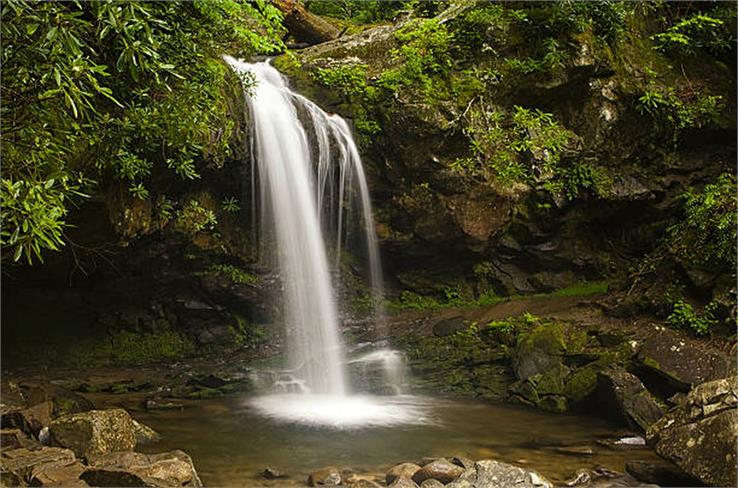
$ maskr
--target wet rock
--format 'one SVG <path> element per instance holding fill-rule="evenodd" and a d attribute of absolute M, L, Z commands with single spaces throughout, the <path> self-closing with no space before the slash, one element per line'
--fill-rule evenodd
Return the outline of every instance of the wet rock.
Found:
<path fill-rule="evenodd" d="M 628 473 L 636 479 L 643 482 L 666 486 L 696 486 L 700 482 L 686 474 L 683 470 L 674 464 L 665 460 L 660 461 L 648 460 L 627 461 L 625 467 Z"/>
<path fill-rule="evenodd" d="M 279 471 L 270 467 L 268 467 L 264 469 L 262 473 L 262 477 L 269 480 L 278 479 L 286 477 L 285 475 L 284 475 Z"/>
<path fill-rule="evenodd" d="M 169 452 L 149 455 L 135 452 L 114 452 L 90 458 L 90 467 L 81 475 L 82 479 L 92 486 L 109 487 L 129 486 L 160 487 L 175 487 L 180 486 L 201 487 L 202 485 L 191 458 L 182 451 L 177 450 Z"/>
<path fill-rule="evenodd" d="M 719 351 L 702 346 L 693 345 L 672 332 L 664 330 L 660 330 L 644 342 L 637 355 L 637 359 L 644 367 L 653 372 L 672 388 L 686 392 L 692 387 L 708 381 L 716 380 L 727 376 L 732 373 L 730 364 L 727 358 Z"/>
<path fill-rule="evenodd" d="M 180 403 L 174 402 L 165 401 L 153 399 L 149 399 L 145 401 L 144 406 L 147 410 L 180 410 L 184 409 L 184 405 Z"/>
<path fill-rule="evenodd" d="M 2 427 L 19 429 L 29 435 L 37 436 L 41 429 L 47 426 L 51 423 L 53 412 L 53 403 L 50 401 L 45 401 L 27 408 L 15 409 L 3 413 L 1 419 Z"/>
<path fill-rule="evenodd" d="M 30 477 L 30 486 L 58 486 L 69 487 L 90 486 L 80 478 L 81 474 L 86 470 L 85 466 L 80 462 L 75 460 L 73 461 L 61 461 L 46 463 L 35 466 L 32 470 Z"/>
<path fill-rule="evenodd" d="M 738 404 L 738 390 L 735 384 L 735 378 L 712 381 L 702 384 L 690 391 L 684 403 L 675 407 L 649 428 L 646 434 L 646 439 L 659 455 L 675 463 L 689 475 L 708 485 L 715 486 L 736 486 L 736 460 L 735 441 L 738 436 L 738 412 L 735 408 Z"/>
<path fill-rule="evenodd" d="M 598 468 L 596 469 L 581 469 L 569 480 L 565 482 L 565 486 L 573 487 L 594 488 L 625 488 L 629 487 L 638 488 L 658 488 L 658 485 L 644 484 L 640 481 L 627 474 L 619 473 L 611 471 L 605 468 Z"/>
<path fill-rule="evenodd" d="M 607 407 L 607 411 L 614 413 L 631 428 L 643 432 L 653 423 L 661 417 L 663 413 L 661 408 L 636 376 L 621 369 L 609 369 L 598 373 L 598 400 Z"/>
<path fill-rule="evenodd" d="M 57 385 L 52 384 L 32 389 L 27 395 L 28 401 L 28 405 L 32 406 L 44 402 L 51 401 L 53 405 L 53 409 L 52 416 L 56 417 L 68 414 L 83 412 L 94 409 L 93 403 L 81 395 Z"/>
<path fill-rule="evenodd" d="M 381 488 L 382 486 L 371 478 L 364 476 L 352 475 L 344 480 L 344 485 L 348 488 Z"/>
<path fill-rule="evenodd" d="M 404 477 L 398 477 L 390 484 L 388 484 L 388 488 L 419 488 L 417 484 L 411 479 Z"/>
<path fill-rule="evenodd" d="M 591 456 L 595 454 L 595 451 L 589 446 L 563 446 L 554 448 L 556 452 L 568 455 L 577 456 Z"/>
<path fill-rule="evenodd" d="M 462 456 L 455 456 L 450 459 L 452 463 L 465 469 L 469 469 L 474 467 L 474 461 L 466 457 Z"/>
<path fill-rule="evenodd" d="M 460 317 L 456 317 L 440 320 L 433 325 L 433 334 L 437 337 L 448 337 L 458 332 L 466 330 L 467 326 L 464 318 L 459 316 Z"/>
<path fill-rule="evenodd" d="M 133 420 L 124 409 L 112 409 L 110 410 L 96 410 L 63 416 L 52 422 L 50 429 L 52 441 L 56 444 L 73 450 L 80 457 L 105 454 L 115 451 L 124 451 L 133 449 L 136 444 L 136 430 Z"/>
<path fill-rule="evenodd" d="M 5 486 L 21 486 L 28 483 L 35 468 L 39 468 L 44 465 L 48 464 L 65 463 L 71 463 L 75 462 L 75 455 L 71 450 L 53 447 L 41 447 L 43 448 L 31 450 L 23 448 L 8 450 L 3 450 L 0 454 L 0 472 Z"/>
<path fill-rule="evenodd" d="M 505 487 L 528 488 L 553 488 L 553 484 L 533 470 L 528 470 L 494 460 L 483 460 L 476 463 L 474 468 L 466 471 L 460 476 L 458 480 L 446 485 L 449 488 L 492 488 Z"/>
<path fill-rule="evenodd" d="M 399 478 L 403 478 L 412 479 L 415 474 L 421 469 L 420 465 L 413 463 L 401 463 L 390 468 L 387 472 L 385 478 L 387 485 L 392 484 L 395 480 Z"/>
<path fill-rule="evenodd" d="M 421 483 L 420 488 L 443 488 L 445 485 L 441 482 L 435 479 L 428 479 Z"/>
<path fill-rule="evenodd" d="M 2 429 L 0 432 L 0 445 L 3 449 L 10 448 L 8 449 L 22 448 L 33 449 L 39 447 L 39 443 L 27 436 L 24 432 L 19 429 Z"/>
<path fill-rule="evenodd" d="M 418 484 L 422 484 L 425 480 L 434 479 L 439 481 L 444 484 L 448 484 L 458 478 L 464 472 L 464 468 L 452 463 L 445 459 L 437 459 L 425 465 L 412 476 L 412 480 Z"/>
<path fill-rule="evenodd" d="M 161 438 L 160 434 L 155 431 L 151 428 L 139 422 L 132 418 L 134 429 L 134 433 L 137 444 L 143 444 L 147 443 L 158 442 Z"/>
<path fill-rule="evenodd" d="M 308 477 L 308 486 L 337 486 L 341 484 L 342 479 L 340 471 L 337 469 L 332 467 L 328 467 L 312 472 Z"/>

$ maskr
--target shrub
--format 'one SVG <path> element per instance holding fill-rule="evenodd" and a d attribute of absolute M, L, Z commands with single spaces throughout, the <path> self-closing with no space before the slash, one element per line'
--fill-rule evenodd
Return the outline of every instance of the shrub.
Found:
<path fill-rule="evenodd" d="M 692 306 L 683 300 L 680 300 L 673 305 L 673 311 L 667 318 L 667 322 L 671 327 L 683 329 L 691 330 L 698 335 L 707 335 L 711 329 L 719 323 L 716 317 L 717 305 L 713 302 L 708 304 L 701 315 L 697 314 Z"/>

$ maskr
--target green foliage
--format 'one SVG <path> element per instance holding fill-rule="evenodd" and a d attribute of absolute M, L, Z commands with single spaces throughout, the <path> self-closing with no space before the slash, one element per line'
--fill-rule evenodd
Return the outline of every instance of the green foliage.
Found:
<path fill-rule="evenodd" d="M 409 0 L 307 0 L 306 5 L 308 10 L 319 15 L 346 19 L 358 24 L 364 24 L 390 20 L 402 10 L 411 7 Z"/>
<path fill-rule="evenodd" d="M 225 197 L 221 203 L 221 207 L 225 212 L 230 213 L 237 213 L 240 209 L 239 202 L 237 198 L 233 197 Z"/>
<path fill-rule="evenodd" d="M 718 55 L 729 50 L 734 39 L 730 28 L 723 20 L 701 13 L 696 13 L 676 23 L 663 32 L 651 36 L 657 50 L 670 54 L 694 55 L 702 49 Z"/>
<path fill-rule="evenodd" d="M 704 309 L 703 314 L 698 314 L 691 305 L 683 300 L 679 300 L 673 306 L 673 310 L 666 320 L 671 327 L 682 329 L 691 330 L 698 335 L 707 335 L 713 327 L 718 324 L 718 320 L 716 316 L 717 306 L 714 302 L 709 303 Z"/>
<path fill-rule="evenodd" d="M 109 365 L 143 364 L 180 358 L 192 353 L 195 345 L 187 338 L 174 331 L 167 330 L 161 332 L 140 334 L 126 331 L 117 332 L 103 340 L 97 339 L 86 339 L 77 343 L 62 354 L 60 361 L 79 367 L 89 367 Z M 53 351 L 49 357 L 57 356 Z"/>
<path fill-rule="evenodd" d="M 3 179 L 2 204 L 4 209 L 2 247 L 16 257 L 32 263 L 45 250 L 56 250 L 64 243 L 62 234 L 68 207 L 94 190 L 93 179 L 106 184 L 118 179 L 127 185 L 133 198 L 149 198 L 154 174 L 160 182 L 164 173 L 185 180 L 199 177 L 199 167 L 207 163 L 218 167 L 230 153 L 229 145 L 233 124 L 228 112 L 229 71 L 219 57 L 226 51 L 244 57 L 258 52 L 267 53 L 282 49 L 280 13 L 265 1 L 239 2 L 234 0 L 147 2 L 110 1 L 68 2 L 31 2 L 24 0 L 9 0 L 2 3 L 2 126 Z"/>
<path fill-rule="evenodd" d="M 232 283 L 243 284 L 254 284 L 258 282 L 258 277 L 248 272 L 237 266 L 225 264 L 217 264 L 210 266 L 206 271 L 195 273 L 198 275 L 210 275 L 223 276 L 230 280 Z"/>
<path fill-rule="evenodd" d="M 184 233 L 192 235 L 205 230 L 212 230 L 217 224 L 217 217 L 213 211 L 202 206 L 198 200 L 192 199 L 187 202 L 181 209 L 176 212 L 175 221 L 175 228 Z"/>
<path fill-rule="evenodd" d="M 262 326 L 250 323 L 241 316 L 235 315 L 235 325 L 229 325 L 228 329 L 235 343 L 239 347 L 254 347 L 265 342 L 268 336 L 266 329 Z"/>
<path fill-rule="evenodd" d="M 672 134 L 673 141 L 676 143 L 681 132 L 687 129 L 700 128 L 718 120 L 724 107 L 724 103 L 721 96 L 710 94 L 707 89 L 700 91 L 694 90 L 679 92 L 672 88 L 659 87 L 652 83 L 637 100 L 636 108 L 640 113 L 648 115 L 653 119 L 659 129 Z"/>
<path fill-rule="evenodd" d="M 595 294 L 607 293 L 608 285 L 607 281 L 582 281 L 574 284 L 568 287 L 557 290 L 547 295 L 557 297 L 580 296 L 585 296 Z"/>
<path fill-rule="evenodd" d="M 387 308 L 392 311 L 413 310 L 433 310 L 445 308 L 466 308 L 492 305 L 503 300 L 492 292 L 485 292 L 476 297 L 469 296 L 463 293 L 456 288 L 446 287 L 442 298 L 426 295 L 422 295 L 406 290 L 401 293 L 399 300 L 389 302 Z"/>
<path fill-rule="evenodd" d="M 437 98 L 437 87 L 434 83 L 434 77 L 447 77 L 453 62 L 450 50 L 453 38 L 447 27 L 436 19 L 416 19 L 395 32 L 395 38 L 400 44 L 399 49 L 391 50 L 390 55 L 399 66 L 384 71 L 380 76 L 377 85 L 392 92 L 396 92 L 403 87 L 416 90 L 430 100 Z"/>
<path fill-rule="evenodd" d="M 701 266 L 735 271 L 736 262 L 736 213 L 737 209 L 736 178 L 733 173 L 724 173 L 714 183 L 706 185 L 702 191 L 689 190 L 683 197 L 685 204 L 685 217 L 683 221 L 671 227 L 669 231 L 669 239 L 672 250 L 685 261 Z"/>

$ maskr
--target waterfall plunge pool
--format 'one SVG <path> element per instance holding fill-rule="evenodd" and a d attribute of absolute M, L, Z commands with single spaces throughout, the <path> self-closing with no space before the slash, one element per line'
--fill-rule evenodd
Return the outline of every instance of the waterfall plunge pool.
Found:
<path fill-rule="evenodd" d="M 303 411 L 290 404 L 288 394 L 262 397 L 238 397 L 187 401 L 183 410 L 133 411 L 133 416 L 158 431 L 162 437 L 161 441 L 139 447 L 146 453 L 179 448 L 191 454 L 205 486 L 304 486 L 309 472 L 322 467 L 330 466 L 383 477 L 384 471 L 396 463 L 419 460 L 423 457 L 463 455 L 473 459 L 491 458 L 535 469 L 559 484 L 582 468 L 604 467 L 623 472 L 626 460 L 657 460 L 658 456 L 645 446 L 604 446 L 601 442 L 634 435 L 603 420 L 586 416 L 550 414 L 518 406 L 417 396 L 371 397 L 391 412 L 394 407 L 401 406 L 405 415 L 412 411 L 421 415 L 413 422 L 392 422 L 356 425 L 343 429 L 280 419 L 265 414 L 259 409 L 274 406 L 299 416 Z M 337 404 L 324 411 L 325 415 L 339 413 L 345 420 L 351 417 L 351 405 Z M 267 466 L 282 473 L 288 478 L 270 481 L 264 479 L 261 474 Z M 120 396 L 109 396 L 101 403 L 120 402 Z"/>

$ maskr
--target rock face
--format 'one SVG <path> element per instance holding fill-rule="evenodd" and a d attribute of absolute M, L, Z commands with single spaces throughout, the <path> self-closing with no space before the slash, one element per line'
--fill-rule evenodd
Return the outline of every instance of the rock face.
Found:
<path fill-rule="evenodd" d="M 169 452 L 150 455 L 132 452 L 118 452 L 110 453 L 100 456 L 93 456 L 90 461 L 90 466 L 80 477 L 91 486 L 110 487 L 126 486 L 165 487 L 181 486 L 202 487 L 201 482 L 190 457 L 182 451 L 177 450 Z"/>
<path fill-rule="evenodd" d="M 528 470 L 494 460 L 483 460 L 475 463 L 474 468 L 467 470 L 455 481 L 446 485 L 449 488 L 493 488 L 504 487 L 527 488 L 553 488 L 553 484 L 538 473 L 532 470 Z"/>
<path fill-rule="evenodd" d="M 672 461 L 690 475 L 710 486 L 736 486 L 736 456 L 735 443 L 738 436 L 738 412 L 735 408 L 738 404 L 738 392 L 734 378 L 713 381 L 702 384 L 694 388 L 683 403 L 675 407 L 647 430 L 647 442 L 663 457 Z"/>
<path fill-rule="evenodd" d="M 605 402 L 608 406 L 616 405 L 618 416 L 631 428 L 643 432 L 662 416 L 663 412 L 661 408 L 636 376 L 621 369 L 608 369 L 598 374 L 598 388 L 600 400 Z"/>
<path fill-rule="evenodd" d="M 123 451 L 132 450 L 136 444 L 136 428 L 133 420 L 125 410 L 119 409 L 109 410 L 92 410 L 88 412 L 67 415 L 53 421 L 50 426 L 52 441 L 56 444 L 73 450 L 78 457 L 86 457 L 105 454 L 115 451 Z"/>

